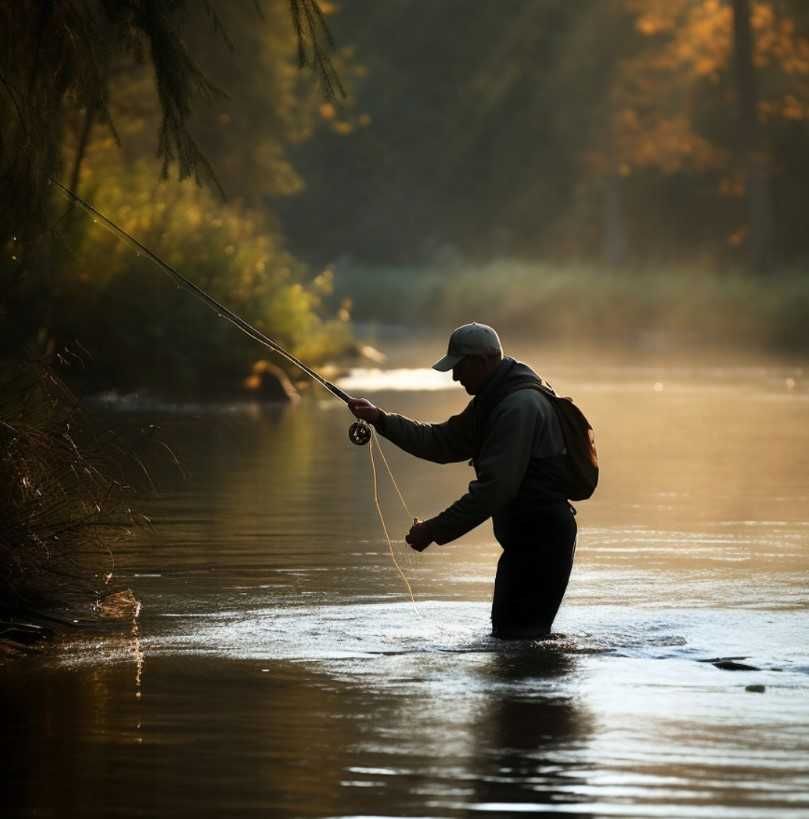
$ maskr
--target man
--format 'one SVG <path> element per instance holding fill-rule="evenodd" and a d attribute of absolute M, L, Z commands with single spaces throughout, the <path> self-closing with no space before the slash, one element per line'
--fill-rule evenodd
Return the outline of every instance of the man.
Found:
<path fill-rule="evenodd" d="M 447 354 L 432 367 L 442 372 L 450 371 L 473 398 L 461 413 L 440 424 L 424 424 L 380 409 L 365 399 L 352 399 L 348 406 L 355 416 L 373 425 L 379 433 L 410 454 L 441 464 L 471 459 L 476 475 L 465 494 L 439 515 L 413 526 L 405 539 L 415 550 L 422 551 L 434 542 L 442 544 L 452 541 L 492 517 L 495 537 L 503 548 L 497 570 L 492 610 L 493 633 L 502 638 L 536 637 L 548 634 L 566 589 L 573 561 L 577 528 L 573 510 L 562 490 L 559 471 L 566 449 L 560 424 L 546 385 L 528 366 L 503 355 L 501 343 L 494 328 L 474 322 L 457 328 L 450 336 Z"/>

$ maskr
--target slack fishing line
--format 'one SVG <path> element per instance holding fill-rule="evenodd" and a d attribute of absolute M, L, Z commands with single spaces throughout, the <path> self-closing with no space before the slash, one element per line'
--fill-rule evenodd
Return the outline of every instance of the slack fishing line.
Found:
<path fill-rule="evenodd" d="M 50 177 L 50 182 L 66 197 L 121 240 L 142 254 L 170 276 L 178 285 L 194 295 L 219 316 L 234 325 L 240 332 L 287 360 L 328 391 L 331 395 L 347 404 L 352 399 L 348 394 L 285 349 L 280 343 L 255 327 L 166 262 L 137 239 L 102 213 L 90 203 L 58 181 Z M 380 445 L 370 426 L 359 418 L 349 428 L 349 440 L 358 445 L 372 444 L 369 451 L 372 472 L 374 500 L 393 563 L 403 580 L 414 606 L 416 602 L 410 582 L 396 559 L 393 547 L 384 518 L 378 492 L 376 467 L 373 455 L 373 445 L 377 447 L 389 477 L 409 517 L 410 512 Z"/>

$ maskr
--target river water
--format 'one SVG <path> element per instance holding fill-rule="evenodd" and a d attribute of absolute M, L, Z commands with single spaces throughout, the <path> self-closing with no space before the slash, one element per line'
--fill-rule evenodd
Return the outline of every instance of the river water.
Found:
<path fill-rule="evenodd" d="M 111 634 L 80 634 L 50 652 L 3 667 L 4 730 L 3 817 L 397 817 L 569 815 L 593 817 L 804 817 L 809 815 L 809 372 L 787 363 L 634 364 L 518 348 L 562 393 L 574 395 L 596 427 L 603 482 L 593 500 L 579 504 L 577 563 L 551 640 L 501 643 L 488 636 L 488 609 L 498 549 L 488 523 L 454 544 L 410 554 L 401 541 L 413 515 L 428 518 L 456 498 L 471 477 L 467 465 L 435 466 L 384 448 L 411 513 L 406 512 L 380 467 L 380 498 L 397 557 L 416 595 L 414 604 L 391 559 L 373 501 L 369 452 L 348 442 L 346 409 L 320 392 L 287 409 L 246 405 L 178 406 L 122 402 L 114 415 L 156 424 L 181 461 L 183 477 L 168 459 L 152 473 L 160 494 L 143 502 L 155 525 L 119 548 L 117 574 L 144 603 L 137 625 Z M 394 411 L 439 421 L 465 404 L 462 389 L 417 366 L 438 357 L 440 342 L 429 349 L 402 345 L 386 372 L 356 371 L 344 386 Z M 709 661 L 733 657 L 751 670 L 724 670 Z"/>

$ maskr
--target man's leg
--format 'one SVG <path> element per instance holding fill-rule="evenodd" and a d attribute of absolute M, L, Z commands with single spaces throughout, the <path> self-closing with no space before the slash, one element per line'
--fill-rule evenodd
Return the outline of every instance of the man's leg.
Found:
<path fill-rule="evenodd" d="M 504 638 L 528 638 L 545 636 L 549 633 L 567 587 L 575 550 L 576 524 L 572 512 L 566 506 L 563 511 L 547 516 L 534 548 L 530 550 L 505 548 L 498 563 L 492 610 L 493 635 Z"/>

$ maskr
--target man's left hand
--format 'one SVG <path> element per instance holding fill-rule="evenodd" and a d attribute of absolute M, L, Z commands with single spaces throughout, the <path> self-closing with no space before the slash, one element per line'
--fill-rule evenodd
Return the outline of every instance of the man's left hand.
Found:
<path fill-rule="evenodd" d="M 421 552 L 429 546 L 435 539 L 432 531 L 432 527 L 429 521 L 423 522 L 415 521 L 405 539 L 408 544 L 415 550 Z"/>

